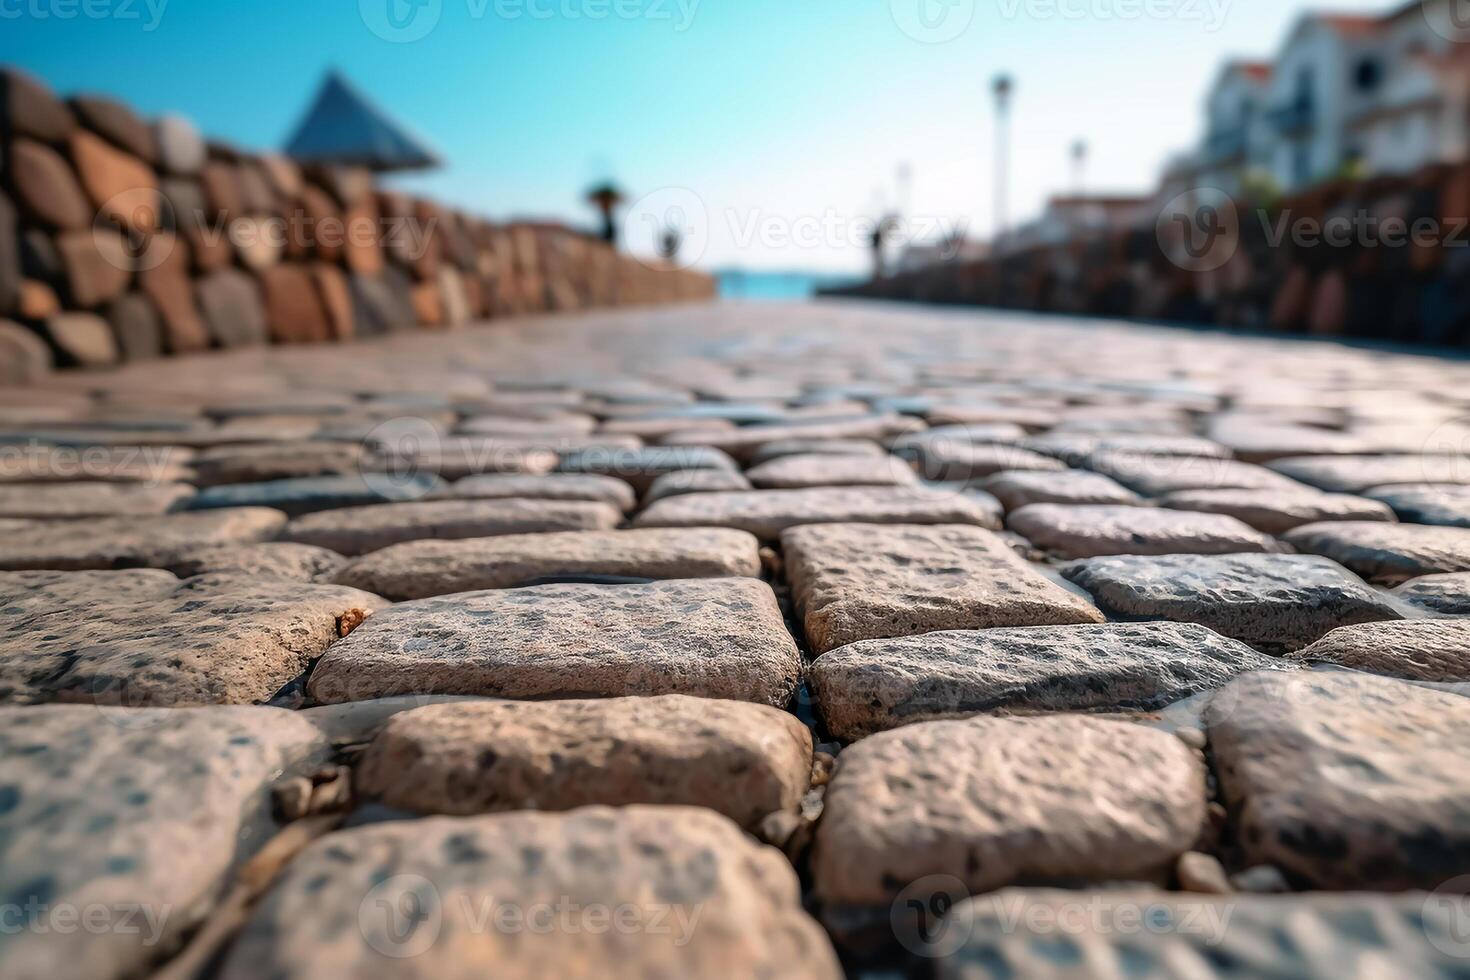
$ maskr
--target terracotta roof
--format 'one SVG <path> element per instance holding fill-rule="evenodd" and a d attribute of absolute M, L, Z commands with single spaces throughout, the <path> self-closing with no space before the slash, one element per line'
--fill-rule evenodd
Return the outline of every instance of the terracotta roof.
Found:
<path fill-rule="evenodd" d="M 1370 36 L 1381 30 L 1385 22 L 1384 18 L 1376 16 L 1336 14 L 1314 14 L 1309 15 L 1345 36 L 1356 37 Z"/>
<path fill-rule="evenodd" d="M 1237 71 L 1254 81 L 1263 82 L 1269 80 L 1274 72 L 1274 67 L 1270 62 L 1250 61 L 1235 61 L 1230 64 L 1229 69 Z"/>

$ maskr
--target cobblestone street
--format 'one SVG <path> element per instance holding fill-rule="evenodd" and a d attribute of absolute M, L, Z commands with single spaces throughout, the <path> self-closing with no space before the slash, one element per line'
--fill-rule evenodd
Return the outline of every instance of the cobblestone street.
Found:
<path fill-rule="evenodd" d="M 51 375 L 37 386 L 0 391 L 0 973 L 19 978 L 632 977 L 1114 977 L 1470 977 L 1470 362 L 1317 343 L 1016 315 L 835 302 L 798 305 L 712 305 L 519 319 L 328 346 L 256 348 Z"/>

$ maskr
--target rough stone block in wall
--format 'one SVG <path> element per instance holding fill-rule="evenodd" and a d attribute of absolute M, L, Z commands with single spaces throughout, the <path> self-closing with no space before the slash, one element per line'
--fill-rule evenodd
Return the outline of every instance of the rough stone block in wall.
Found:
<path fill-rule="evenodd" d="M 305 266 L 291 264 L 263 270 L 259 274 L 271 338 L 277 343 L 315 343 L 330 340 L 330 329 L 325 311 L 318 296 L 309 271 Z"/>
<path fill-rule="evenodd" d="M 0 192 L 0 315 L 12 311 L 18 299 L 21 276 L 21 261 L 18 237 L 18 226 L 14 207 L 4 194 Z"/>
<path fill-rule="evenodd" d="M 155 238 L 150 255 L 163 257 L 157 266 L 140 268 L 138 275 L 141 290 L 152 300 L 162 319 L 167 348 L 170 353 L 185 353 L 206 349 L 209 345 L 209 335 L 193 294 L 193 281 L 190 275 L 190 250 L 187 243 L 175 236 L 161 234 Z"/>
<path fill-rule="evenodd" d="M 218 346 L 229 348 L 265 344 L 269 339 L 265 311 L 259 287 L 251 276 L 236 269 L 224 269 L 197 281 L 197 297 L 211 337 Z"/>
<path fill-rule="evenodd" d="M 339 267 L 325 262 L 316 262 L 311 265 L 310 270 L 321 303 L 327 318 L 330 339 L 339 341 L 351 339 L 355 334 L 355 316 L 352 297 L 345 274 Z"/>
<path fill-rule="evenodd" d="M 119 358 L 118 348 L 110 326 L 106 320 L 89 313 L 57 313 L 46 320 L 44 326 L 46 335 L 61 354 L 65 362 L 86 368 L 104 367 L 116 363 Z"/>
<path fill-rule="evenodd" d="M 87 228 L 93 219 L 93 210 L 73 170 L 65 158 L 49 146 L 34 140 L 17 138 L 9 146 L 9 183 L 14 189 L 18 204 L 28 220 L 61 230 L 77 230 Z"/>
<path fill-rule="evenodd" d="M 120 296 L 126 290 L 132 279 L 131 260 L 124 240 L 118 232 L 100 228 L 65 232 L 57 236 L 56 244 L 65 272 L 71 308 L 92 309 Z"/>
<path fill-rule="evenodd" d="M 18 324 L 8 320 L 0 320 L 0 384 L 25 384 L 37 380 L 50 372 L 53 360 L 51 350 L 35 333 Z"/>
<path fill-rule="evenodd" d="M 191 121 L 176 115 L 165 115 L 155 123 L 154 131 L 158 146 L 161 166 L 165 173 L 184 176 L 196 176 L 205 163 L 205 146 L 197 129 Z"/>
<path fill-rule="evenodd" d="M 69 139 L 71 157 L 83 187 L 97 213 L 120 228 L 129 228 L 146 235 L 157 227 L 159 214 L 157 179 L 154 171 L 137 158 L 113 147 L 96 135 L 79 128 Z"/>
<path fill-rule="evenodd" d="M 126 105 L 107 97 L 92 95 L 81 95 L 70 99 L 70 105 L 81 124 L 154 169 L 160 164 L 158 142 L 152 129 Z"/>
<path fill-rule="evenodd" d="M 163 330 L 161 321 L 151 301 L 143 294 L 134 292 L 119 298 L 108 306 L 105 315 L 112 329 L 123 359 L 129 361 L 156 357 L 163 353 Z"/>
<path fill-rule="evenodd" d="M 77 124 L 74 115 L 51 91 L 45 84 L 29 75 L 12 68 L 0 69 L 0 136 L 27 136 L 48 143 L 62 143 L 73 130 Z"/>

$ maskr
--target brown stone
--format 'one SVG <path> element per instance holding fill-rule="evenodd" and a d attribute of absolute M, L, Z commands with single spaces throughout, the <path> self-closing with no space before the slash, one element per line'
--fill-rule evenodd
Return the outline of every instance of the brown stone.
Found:
<path fill-rule="evenodd" d="M 857 641 L 908 636 L 936 631 L 1103 622 L 1103 616 L 1084 599 L 1050 581 L 1019 558 L 1004 541 L 983 528 L 957 525 L 931 527 L 858 524 L 825 524 L 794 528 L 781 535 L 788 576 L 812 648 L 820 653 Z"/>
<path fill-rule="evenodd" d="M 774 811 L 794 811 L 809 787 L 812 769 L 812 737 L 796 716 L 765 705 L 670 696 L 589 700 L 441 704 L 397 714 L 371 743 L 358 768 L 359 793 L 408 812 L 465 816 L 514 810 L 569 810 L 582 806 L 652 804 L 698 806 L 719 812 L 749 830 Z"/>
<path fill-rule="evenodd" d="M 8 164 L 10 185 L 14 188 L 17 202 L 30 219 L 61 230 L 82 230 L 90 227 L 95 213 L 67 160 L 47 145 L 27 139 L 17 139 L 11 144 Z"/>
<path fill-rule="evenodd" d="M 422 326 L 434 327 L 444 325 L 443 300 L 436 282 L 421 282 L 412 286 L 411 299 L 417 323 Z"/>
<path fill-rule="evenodd" d="M 376 201 L 369 195 L 348 209 L 343 216 L 345 230 L 342 257 L 348 269 L 354 274 L 369 277 L 379 277 L 384 271 L 385 259 L 381 244 L 382 233 Z M 334 260 L 332 256 L 322 255 L 323 259 Z"/>
<path fill-rule="evenodd" d="M 1413 579 L 1394 590 L 1394 595 L 1408 602 L 1437 614 L 1451 616 L 1470 615 L 1470 572 L 1423 576 Z"/>
<path fill-rule="evenodd" d="M 68 100 L 80 123 L 149 166 L 154 168 L 159 162 L 158 145 L 153 130 L 126 105 L 107 97 L 92 95 L 79 95 Z"/>
<path fill-rule="evenodd" d="M 1273 539 L 1226 515 L 1166 510 L 1134 506 L 1033 504 L 1009 514 L 1006 526 L 1057 557 L 1071 559 L 1123 554 L 1222 554 L 1279 551 Z"/>
<path fill-rule="evenodd" d="M 60 313 L 49 318 L 43 325 L 46 335 L 67 362 L 86 368 L 99 368 L 115 364 L 120 358 L 116 340 L 108 323 L 100 317 L 87 313 Z"/>
<path fill-rule="evenodd" d="M 273 218 L 247 215 L 230 219 L 228 227 L 228 238 L 234 252 L 241 264 L 251 271 L 260 272 L 274 268 L 281 263 L 285 250 L 280 230 L 275 227 Z"/>
<path fill-rule="evenodd" d="M 156 484 L 81 481 L 62 484 L 46 483 L 39 484 L 7 483 L 0 486 L 0 518 L 39 520 L 90 518 L 136 515 L 159 515 L 169 512 L 193 495 L 194 489 L 186 484 L 172 483 Z"/>
<path fill-rule="evenodd" d="M 918 482 L 915 472 L 905 461 L 893 456 L 874 457 L 818 455 L 785 456 L 756 466 L 746 472 L 746 477 L 755 487 L 763 489 L 795 489 L 825 486 L 912 486 Z"/>
<path fill-rule="evenodd" d="M 1249 863 L 1275 865 L 1299 887 L 1331 891 L 1432 889 L 1470 871 L 1470 776 L 1462 762 L 1470 750 L 1470 699 L 1401 681 L 1354 672 L 1257 673 L 1238 679 L 1215 696 L 1205 713 L 1222 794 L 1231 814 L 1236 841 Z"/>
<path fill-rule="evenodd" d="M 277 343 L 320 343 L 330 339 L 331 331 L 327 316 L 315 289 L 309 269 L 299 265 L 281 265 L 260 271 L 259 278 L 262 288 L 268 326 L 272 340 Z"/>
<path fill-rule="evenodd" d="M 221 980 L 242 980 L 266 974 L 286 980 L 335 975 L 380 976 L 386 963 L 412 963 L 412 971 L 435 977 L 494 975 L 505 980 L 619 974 L 642 977 L 730 975 L 790 980 L 838 980 L 843 974 L 828 939 L 802 908 L 798 880 L 782 853 L 754 842 L 725 817 L 697 808 L 640 806 L 620 809 L 586 808 L 564 814 L 516 813 L 468 818 L 435 818 L 357 828 L 322 839 L 297 858 L 257 910 L 224 961 Z M 389 909 L 423 908 L 432 920 L 406 933 Z M 573 925 L 546 932 L 530 926 L 550 912 L 570 906 Z M 521 917 L 514 929 L 480 921 L 478 910 L 515 910 Z M 613 911 L 605 929 L 600 910 Z"/>
<path fill-rule="evenodd" d="M 117 233 L 103 228 L 61 233 L 55 241 L 65 269 L 71 308 L 92 309 L 119 297 L 127 290 L 132 278 L 132 263 L 121 236 Z"/>
<path fill-rule="evenodd" d="M 1376 501 L 1350 495 L 1328 494 L 1306 489 L 1296 492 L 1273 490 L 1225 489 L 1183 491 L 1166 495 L 1160 502 L 1161 506 L 1179 510 L 1228 515 L 1266 534 L 1280 535 L 1306 524 L 1330 521 L 1365 521 L 1392 522 L 1396 519 L 1389 507 Z"/>
<path fill-rule="evenodd" d="M 267 542 L 255 544 L 221 545 L 181 550 L 172 555 L 165 568 L 181 578 L 189 578 L 201 575 L 220 576 L 241 576 L 257 580 L 269 578 L 306 582 L 328 582 L 346 563 L 346 559 L 325 549 L 285 542 Z"/>
<path fill-rule="evenodd" d="M 189 250 L 186 243 L 166 234 L 154 240 L 167 257 L 157 266 L 140 268 L 138 277 L 141 289 L 154 304 L 163 324 L 166 348 L 171 354 L 187 353 L 207 349 L 210 343 L 208 330 L 196 303 L 190 273 Z"/>
<path fill-rule="evenodd" d="M 350 340 L 354 337 L 355 327 L 352 297 L 345 274 L 336 266 L 317 261 L 310 266 L 311 275 L 329 327 L 329 339 L 336 341 Z"/>
<path fill-rule="evenodd" d="M 168 515 L 157 517 L 108 518 L 31 524 L 9 532 L 0 539 L 0 570 L 76 570 L 157 567 L 179 551 L 208 545 L 252 543 L 273 537 L 285 523 L 284 514 L 259 507 Z"/>
<path fill-rule="evenodd" d="M 132 707 L 264 702 L 299 674 L 339 636 L 338 620 L 355 609 L 369 613 L 385 605 L 378 597 L 346 588 L 274 580 L 253 581 L 239 577 L 197 578 L 182 583 L 166 572 L 152 569 L 132 571 L 0 572 L 0 593 L 11 612 L 0 632 L 0 700 L 81 700 Z M 53 623 L 66 623 L 65 630 L 51 630 Z"/>
<path fill-rule="evenodd" d="M 1003 471 L 983 481 L 978 487 L 997 498 L 1009 512 L 1031 504 L 1124 505 L 1142 504 L 1142 498 L 1110 478 L 1101 474 L 1078 470 L 1067 470 L 1060 472 L 1030 471 Z"/>
<path fill-rule="evenodd" d="M 496 500 L 455 500 L 381 504 L 321 512 L 294 519 L 282 534 L 282 539 L 324 547 L 345 555 L 358 556 L 404 542 L 435 538 L 453 540 L 513 534 L 579 530 L 612 529 L 622 521 L 620 511 L 603 503 L 510 499 Z"/>
<path fill-rule="evenodd" d="M 807 524 L 844 523 L 890 524 L 970 524 L 982 527 L 999 528 L 999 505 L 989 497 L 908 488 L 819 488 L 800 490 L 691 494 L 660 500 L 640 514 L 634 524 L 643 527 L 725 526 L 747 530 L 765 540 L 776 540 L 786 529 Z"/>
<path fill-rule="evenodd" d="M 75 128 L 76 120 L 70 109 L 40 80 L 13 67 L 0 68 L 0 134 L 10 138 L 20 136 L 54 144 L 62 143 Z"/>
<path fill-rule="evenodd" d="M 515 535 L 464 541 L 418 541 L 396 545 L 361 558 L 340 573 L 336 581 L 402 601 L 455 593 L 526 586 L 554 580 L 651 580 L 760 576 L 761 567 L 756 538 L 744 532 L 724 529 L 593 531 Z"/>
<path fill-rule="evenodd" d="M 1267 468 L 1224 458 L 1196 456 L 1146 455 L 1107 452 L 1089 458 L 1089 467 L 1142 494 L 1153 497 L 1189 490 L 1246 489 L 1298 493 L 1303 489 L 1301 484 Z"/>
<path fill-rule="evenodd" d="M 21 236 L 18 231 L 16 210 L 4 193 L 0 191 L 0 316 L 7 315 L 14 311 L 23 274 L 28 275 L 33 273 L 23 271 L 23 242 L 31 236 Z M 34 229 L 31 234 L 49 242 L 44 234 Z"/>
<path fill-rule="evenodd" d="M 118 342 L 122 358 L 127 361 L 141 360 L 158 357 L 164 350 L 163 326 L 156 310 L 146 295 L 134 292 L 121 297 L 110 304 L 106 312 L 106 317 Z"/>
<path fill-rule="evenodd" d="M 136 157 L 108 145 L 105 141 L 89 132 L 79 129 L 72 134 L 69 141 L 72 160 L 83 188 L 99 213 L 121 229 L 129 229 L 146 236 L 159 228 L 161 209 L 157 179 L 153 171 Z"/>
<path fill-rule="evenodd" d="M 42 339 L 33 332 L 9 320 L 0 320 L 0 383 L 23 385 L 38 381 L 50 373 L 53 365 L 53 357 L 50 349 Z"/>
<path fill-rule="evenodd" d="M 458 499 L 496 499 L 512 497 L 531 499 L 600 501 L 614 506 L 625 512 L 633 509 L 637 502 L 634 492 L 626 482 L 613 477 L 594 474 L 572 474 L 553 473 L 544 475 L 516 474 L 484 474 L 461 479 L 442 492 L 442 497 Z"/>
<path fill-rule="evenodd" d="M 1164 881 L 1180 855 L 1192 849 L 1205 822 L 1205 768 L 1202 758 L 1169 733 L 1135 724 L 1062 715 L 1023 719 L 982 718 L 921 724 L 873 736 L 845 749 L 828 790 L 812 863 L 816 891 L 828 915 L 843 907 L 888 907 L 903 889 L 931 875 L 954 876 L 972 894 L 1019 882 Z"/>
<path fill-rule="evenodd" d="M 1445 619 L 1359 624 L 1339 628 L 1291 656 L 1309 663 L 1324 663 L 1366 672 L 1411 680 L 1448 683 L 1470 681 L 1470 620 Z"/>
<path fill-rule="evenodd" d="M 752 578 L 662 581 L 644 585 L 549 585 L 523 589 L 466 593 L 399 604 L 383 612 L 334 647 L 313 672 L 308 690 L 322 704 L 407 694 L 467 694 L 527 700 L 680 694 L 785 707 L 800 681 L 801 660 L 770 587 Z"/>
<path fill-rule="evenodd" d="M 219 346 L 229 348 L 261 345 L 268 342 L 269 336 L 259 287 L 252 277 L 238 269 L 223 269 L 199 280 L 196 287 L 199 304 L 212 339 Z"/>
<path fill-rule="evenodd" d="M 205 163 L 202 169 L 200 179 L 207 207 L 211 215 L 228 221 L 243 216 L 245 212 L 245 204 L 237 170 L 230 164 L 218 160 Z"/>
<path fill-rule="evenodd" d="M 60 312 L 62 308 L 56 292 L 46 283 L 31 279 L 23 279 L 20 284 L 16 315 L 22 319 L 33 321 L 44 320 Z"/>
<path fill-rule="evenodd" d="M 644 507 L 649 506 L 662 499 L 696 493 L 738 492 L 752 490 L 751 485 L 743 474 L 731 471 L 711 470 L 691 470 L 665 474 L 654 479 L 643 497 Z"/>

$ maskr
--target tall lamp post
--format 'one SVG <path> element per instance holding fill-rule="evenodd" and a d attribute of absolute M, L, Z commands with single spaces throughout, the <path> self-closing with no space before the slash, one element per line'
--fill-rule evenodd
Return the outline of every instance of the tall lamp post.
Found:
<path fill-rule="evenodd" d="M 1014 90 L 1014 80 L 1006 73 L 995 77 L 992 88 L 995 100 L 996 114 L 995 147 L 995 244 L 998 251 L 1008 230 L 1009 176 L 1009 122 L 1011 98 Z"/>
<path fill-rule="evenodd" d="M 1071 151 L 1071 157 L 1073 166 L 1074 188 L 1075 195 L 1081 197 L 1085 191 L 1085 176 L 1089 150 L 1088 144 L 1083 140 L 1078 139 L 1073 145 Z"/>

